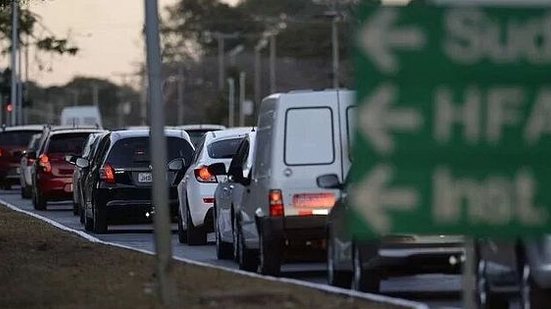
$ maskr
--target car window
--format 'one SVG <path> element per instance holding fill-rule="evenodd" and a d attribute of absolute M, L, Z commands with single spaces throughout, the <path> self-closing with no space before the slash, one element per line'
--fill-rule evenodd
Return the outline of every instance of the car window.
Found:
<path fill-rule="evenodd" d="M 301 165 L 330 164 L 334 162 L 335 157 L 335 153 L 333 129 L 333 117 L 331 109 L 327 107 L 316 107 L 312 108 L 297 108 L 287 110 L 285 122 L 285 143 L 284 160 L 287 165 Z"/>
<path fill-rule="evenodd" d="M 31 139 L 27 147 L 29 151 L 34 151 L 38 148 L 41 137 L 41 135 L 39 134 L 35 134 Z"/>
<path fill-rule="evenodd" d="M 204 136 L 200 139 L 198 146 L 196 147 L 192 162 L 193 163 L 197 162 L 204 147 L 204 146 L 206 139 L 206 135 L 202 135 Z"/>
<path fill-rule="evenodd" d="M 107 162 L 114 167 L 124 167 L 128 168 L 137 167 L 144 167 L 150 165 L 150 152 L 149 137 L 131 137 L 116 141 L 109 152 L 106 162 Z M 184 158 L 188 162 L 190 161 L 193 153 L 193 147 L 184 139 L 176 137 L 167 137 L 167 160 L 170 161 L 177 158 Z"/>
<path fill-rule="evenodd" d="M 352 148 L 353 144 L 354 134 L 356 126 L 356 119 L 355 114 L 357 111 L 357 106 L 351 106 L 347 108 L 347 113 L 346 117 L 347 123 L 347 132 L 348 148 L 348 152 L 349 160 L 352 161 L 352 157 L 353 153 Z"/>
<path fill-rule="evenodd" d="M 85 145 L 82 152 L 82 157 L 87 159 L 89 157 L 91 149 L 97 137 L 91 135 L 85 143 Z"/>
<path fill-rule="evenodd" d="M 237 150 L 243 139 L 244 138 L 235 138 L 233 139 L 228 139 L 217 141 L 210 143 L 207 147 L 208 154 L 210 158 L 219 159 L 229 159 L 233 157 Z"/>
<path fill-rule="evenodd" d="M 61 134 L 53 135 L 50 137 L 46 151 L 46 153 L 58 153 L 71 154 L 81 156 L 83 150 L 84 144 L 90 133 L 69 133 L 65 134 Z"/>
<path fill-rule="evenodd" d="M 39 132 L 35 131 L 25 131 L 18 131 L 0 132 L 0 146 L 21 146 L 23 147 L 28 145 L 32 137 Z"/>
<path fill-rule="evenodd" d="M 244 165 L 246 161 L 248 149 L 249 144 L 247 139 L 244 139 L 241 143 L 236 152 L 233 156 L 230 165 L 229 170 L 234 170 L 237 166 L 241 166 L 242 168 L 246 167 Z"/>

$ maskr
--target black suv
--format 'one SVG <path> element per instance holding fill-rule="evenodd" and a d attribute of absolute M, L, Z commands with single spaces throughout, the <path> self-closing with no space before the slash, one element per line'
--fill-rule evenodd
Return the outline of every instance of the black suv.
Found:
<path fill-rule="evenodd" d="M 77 167 L 90 169 L 84 181 L 83 204 L 85 229 L 97 233 L 106 233 L 109 224 L 119 224 L 131 222 L 150 222 L 154 213 L 151 196 L 152 179 L 150 157 L 149 130 L 125 130 L 112 132 L 100 140 L 97 152 L 92 161 L 82 158 L 76 160 Z M 176 188 L 192 158 L 194 150 L 187 133 L 182 130 L 165 130 L 167 141 L 167 159 L 168 179 L 170 186 L 169 194 L 171 214 L 174 221 L 177 217 L 178 199 Z"/>

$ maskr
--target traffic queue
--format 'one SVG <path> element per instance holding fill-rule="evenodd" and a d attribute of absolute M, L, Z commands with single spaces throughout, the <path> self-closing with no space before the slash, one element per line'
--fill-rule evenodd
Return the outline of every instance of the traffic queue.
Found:
<path fill-rule="evenodd" d="M 169 205 L 153 205 L 151 199 L 152 181 L 149 131 L 146 126 L 109 131 L 94 127 L 12 127 L 0 132 L 0 182 L 6 190 L 14 184 L 14 174 L 20 178 L 22 198 L 31 198 L 35 210 L 47 210 L 53 201 L 72 201 L 74 214 L 79 217 L 86 231 L 99 234 L 106 233 L 111 225 L 152 222 L 156 207 L 169 207 L 172 220 L 177 224 L 179 242 L 191 246 L 211 245 L 208 236 L 214 234 L 217 259 L 234 259 L 240 269 L 279 277 L 283 265 L 297 261 L 327 261 L 327 280 L 330 285 L 375 293 L 380 292 L 381 281 L 391 276 L 425 273 L 460 273 L 464 254 L 463 237 L 447 235 L 388 235 L 374 241 L 357 239 L 349 230 L 351 212 L 347 195 L 347 175 L 353 166 L 352 147 L 355 113 L 354 92 L 345 90 L 326 90 L 322 91 L 296 91 L 271 95 L 262 101 L 256 126 L 235 128 L 204 125 L 166 128 Z M 488 283 L 479 290 L 479 302 L 495 301 Z M 540 291 L 532 288 L 529 293 Z"/>

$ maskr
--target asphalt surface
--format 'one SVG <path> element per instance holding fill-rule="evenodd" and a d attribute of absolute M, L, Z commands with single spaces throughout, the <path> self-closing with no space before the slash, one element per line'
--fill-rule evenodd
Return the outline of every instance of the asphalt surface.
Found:
<path fill-rule="evenodd" d="M 391 278 L 382 282 L 382 294 L 426 303 L 433 308 L 460 308 L 462 304 L 461 299 L 461 277 L 457 275 L 434 274 Z M 48 218 L 73 229 L 84 231 L 84 227 L 80 223 L 78 217 L 72 214 L 72 203 L 48 203 L 48 211 L 38 211 L 33 209 L 31 201 L 21 199 L 18 187 L 8 191 L 0 190 L 0 199 L 20 208 Z M 142 225 L 129 225 L 109 226 L 109 232 L 103 235 L 88 233 L 106 242 L 111 242 L 135 248 L 152 251 L 154 250 L 153 227 L 150 223 Z M 239 268 L 233 261 L 217 260 L 214 245 L 214 235 L 209 235 L 209 245 L 203 246 L 188 246 L 179 243 L 176 236 L 177 226 L 173 224 L 173 252 L 175 256 L 209 264 L 235 269 Z M 282 276 L 290 278 L 325 284 L 325 263 L 295 263 L 283 265 L 282 270 Z"/>

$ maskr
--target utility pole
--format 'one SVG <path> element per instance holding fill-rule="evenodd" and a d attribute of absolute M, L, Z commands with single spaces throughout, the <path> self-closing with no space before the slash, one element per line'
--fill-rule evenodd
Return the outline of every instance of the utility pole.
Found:
<path fill-rule="evenodd" d="M 182 67 L 178 67 L 177 90 L 177 109 L 178 115 L 177 122 L 178 120 L 178 125 L 182 125 L 184 121 L 184 104 L 183 97 L 184 93 L 185 81 L 184 71 Z"/>
<path fill-rule="evenodd" d="M 276 92 L 276 37 L 277 33 L 272 33 L 270 36 L 270 91 L 272 94 Z"/>
<path fill-rule="evenodd" d="M 158 8 L 157 0 L 144 0 L 145 13 L 146 37 L 147 53 L 146 51 L 149 85 L 149 96 L 151 126 L 150 133 L 150 145 L 153 183 L 152 190 L 153 204 L 155 208 L 154 223 L 154 228 L 156 256 L 156 273 L 158 293 L 160 305 L 172 308 L 176 307 L 176 293 L 173 275 L 172 247 L 171 242 L 172 237 L 169 211 L 167 175 L 166 167 L 167 163 L 166 140 L 164 129 L 164 110 L 161 85 L 161 63 Z"/>
<path fill-rule="evenodd" d="M 239 33 L 227 33 L 215 32 L 214 35 L 217 41 L 218 53 L 218 86 L 220 91 L 224 90 L 225 70 L 225 41 L 227 39 L 233 39 L 239 37 Z"/>
<path fill-rule="evenodd" d="M 235 100 L 235 81 L 232 77 L 227 79 L 228 85 L 228 127 L 234 127 L 234 120 Z"/>
<path fill-rule="evenodd" d="M 254 49 L 254 89 L 255 105 L 259 106 L 262 98 L 261 89 L 261 64 L 262 66 L 261 59 L 261 50 L 267 46 L 267 42 L 265 38 L 262 38 L 257 44 Z"/>
<path fill-rule="evenodd" d="M 19 46 L 19 38 L 18 34 L 19 30 L 18 19 L 19 21 L 19 17 L 18 7 L 19 5 L 17 0 L 11 0 L 12 16 L 12 39 L 11 62 L 11 102 L 13 109 L 10 115 L 10 123 L 12 126 L 16 125 L 16 114 L 18 111 L 17 103 L 18 87 L 18 69 L 17 67 L 18 63 L 17 59 Z"/>
<path fill-rule="evenodd" d="M 96 83 L 92 83 L 92 89 L 93 105 L 95 106 L 99 106 L 99 88 L 97 84 Z"/>
<path fill-rule="evenodd" d="M 244 126 L 245 115 L 244 112 L 245 91 L 246 73 L 244 72 L 240 72 L 239 77 L 239 126 L 242 127 Z"/>
<path fill-rule="evenodd" d="M 333 88 L 338 89 L 340 85 L 339 80 L 339 58 L 340 60 L 339 51 L 339 42 L 338 29 L 338 25 L 340 18 L 337 6 L 337 0 L 333 0 L 333 10 L 334 14 L 332 20 L 332 40 L 333 72 Z"/>

